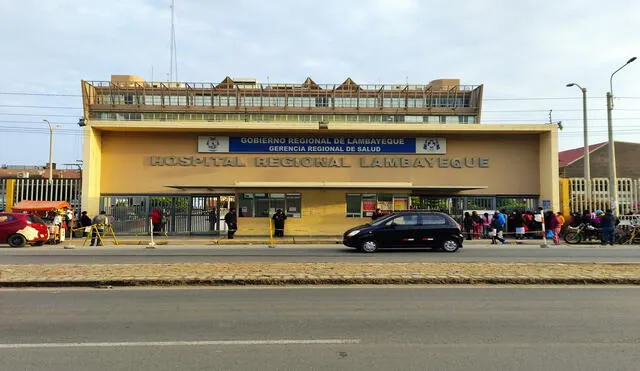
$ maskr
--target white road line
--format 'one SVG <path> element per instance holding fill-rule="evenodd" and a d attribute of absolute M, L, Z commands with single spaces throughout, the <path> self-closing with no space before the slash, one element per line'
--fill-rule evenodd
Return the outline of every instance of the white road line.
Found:
<path fill-rule="evenodd" d="M 40 348 L 66 348 L 89 347 L 145 347 L 152 346 L 156 347 L 173 346 L 206 346 L 229 345 L 306 345 L 329 344 L 356 344 L 360 343 L 360 339 L 282 339 L 278 340 L 231 340 L 209 341 L 158 341 L 136 342 L 97 342 L 75 343 L 36 343 L 0 344 L 0 349 Z"/>

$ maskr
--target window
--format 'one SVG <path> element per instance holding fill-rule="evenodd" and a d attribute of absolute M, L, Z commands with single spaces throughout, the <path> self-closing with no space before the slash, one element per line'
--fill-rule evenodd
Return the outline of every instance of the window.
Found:
<path fill-rule="evenodd" d="M 459 123 L 459 121 L 458 116 L 444 116 L 447 118 L 445 119 L 447 124 L 455 124 Z"/>
<path fill-rule="evenodd" d="M 404 116 L 404 122 L 411 123 L 422 123 L 424 120 L 423 116 Z"/>
<path fill-rule="evenodd" d="M 421 98 L 408 98 L 407 102 L 407 106 L 413 108 L 418 108 L 425 107 L 425 100 Z"/>
<path fill-rule="evenodd" d="M 375 98 L 361 98 L 363 97 L 359 98 L 359 107 L 373 108 L 378 106 L 377 103 L 377 99 Z"/>
<path fill-rule="evenodd" d="M 346 194 L 346 217 L 353 218 L 370 217 L 377 208 L 380 208 L 382 212 L 390 213 L 396 211 L 407 210 L 409 207 L 409 196 L 405 194 Z"/>
<path fill-rule="evenodd" d="M 399 108 L 403 108 L 406 107 L 406 102 L 405 98 L 383 98 L 383 107 Z"/>
<path fill-rule="evenodd" d="M 315 106 L 318 107 L 328 107 L 329 105 L 329 100 L 327 96 L 323 96 L 325 97 L 319 97 L 315 98 Z"/>
<path fill-rule="evenodd" d="M 422 224 L 425 225 L 443 225 L 447 224 L 447 221 L 443 216 L 439 215 L 422 215 Z"/>
<path fill-rule="evenodd" d="M 413 226 L 418 225 L 418 215 L 414 214 L 409 214 L 411 215 L 402 215 L 398 217 L 392 219 L 387 222 L 386 225 L 393 225 L 391 224 L 406 226 Z"/>
<path fill-rule="evenodd" d="M 9 222 L 14 220 L 14 217 L 10 215 L 0 215 L 0 223 Z"/>
<path fill-rule="evenodd" d="M 464 115 L 466 116 L 458 116 L 459 122 L 462 123 L 466 123 L 471 124 L 475 123 L 475 118 L 474 116 L 470 116 Z"/>
<path fill-rule="evenodd" d="M 27 220 L 33 223 L 40 223 L 44 224 L 44 221 L 39 217 L 35 215 L 30 215 L 26 216 L 26 218 Z"/>
<path fill-rule="evenodd" d="M 347 107 L 354 108 L 358 106 L 358 99 L 356 98 L 334 98 L 334 107 L 340 108 L 343 107 Z"/>
<path fill-rule="evenodd" d="M 297 218 L 301 217 L 301 195 L 296 193 L 242 193 L 239 198 L 239 211 L 238 215 L 241 217 L 271 217 L 277 209 L 282 209 L 288 217 L 292 217 Z"/>

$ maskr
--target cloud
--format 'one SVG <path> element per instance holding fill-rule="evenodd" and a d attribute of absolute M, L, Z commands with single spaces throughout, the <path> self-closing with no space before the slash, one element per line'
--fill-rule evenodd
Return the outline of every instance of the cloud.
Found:
<path fill-rule="evenodd" d="M 302 82 L 308 75 L 319 83 L 340 83 L 350 76 L 359 84 L 374 83 L 425 83 L 441 77 L 461 78 L 463 84 L 485 84 L 484 120 L 495 122 L 545 122 L 552 108 L 554 120 L 562 120 L 566 128 L 560 137 L 561 148 L 580 146 L 581 94 L 563 86 L 572 80 L 588 88 L 593 142 L 606 139 L 606 118 L 603 99 L 611 72 L 640 50 L 640 40 L 636 36 L 640 3 L 628 0 L 607 4 L 595 0 L 553 2 L 496 0 L 476 1 L 327 0 L 322 2 L 237 0 L 232 2 L 197 0 L 176 0 L 176 26 L 179 78 L 188 81 L 218 82 L 226 76 L 252 77 L 273 82 Z M 22 0 L 5 2 L 0 30 L 3 37 L 3 56 L 0 60 L 0 76 L 4 92 L 35 92 L 79 94 L 80 79 L 108 80 L 111 74 L 135 74 L 150 80 L 152 68 L 155 80 L 164 80 L 169 69 L 170 0 L 68 0 L 50 1 Z M 622 97 L 637 97 L 634 81 L 640 81 L 640 62 L 615 76 L 616 108 L 616 131 L 621 138 L 640 139 L 637 123 L 640 118 L 636 100 Z M 71 129 L 77 120 L 77 110 L 0 107 L 0 124 L 17 128 L 41 126 L 43 116 L 65 114 L 69 116 L 56 118 Z M 47 130 L 29 136 L 39 148 L 25 155 L 13 144 L 0 146 L 0 163 L 42 163 L 47 147 Z M 39 106 L 81 106 L 81 97 L 0 95 L 0 104 Z M 61 133 L 57 138 L 56 154 L 68 163 L 80 157 L 79 136 Z M 5 133 L 9 143 L 20 143 L 26 134 L 17 131 Z M 564 98 L 535 100 L 527 98 Z"/>

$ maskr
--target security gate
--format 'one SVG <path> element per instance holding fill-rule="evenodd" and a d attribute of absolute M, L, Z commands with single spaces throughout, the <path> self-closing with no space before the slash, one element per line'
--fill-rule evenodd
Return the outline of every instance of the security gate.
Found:
<path fill-rule="evenodd" d="M 219 234 L 219 217 L 220 213 L 219 208 L 219 196 L 192 196 L 190 219 L 190 232 L 193 234 Z"/>

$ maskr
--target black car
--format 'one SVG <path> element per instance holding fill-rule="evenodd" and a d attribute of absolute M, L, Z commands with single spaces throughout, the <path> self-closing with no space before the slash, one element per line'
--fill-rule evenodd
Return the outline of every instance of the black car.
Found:
<path fill-rule="evenodd" d="M 447 214 L 435 212 L 412 212 L 395 213 L 376 220 L 371 223 L 358 226 L 347 230 L 343 236 L 343 244 L 349 247 L 353 247 L 365 252 L 370 253 L 382 248 L 427 248 L 440 249 L 446 252 L 454 252 L 463 247 L 464 238 L 461 232 L 459 224 Z"/>

